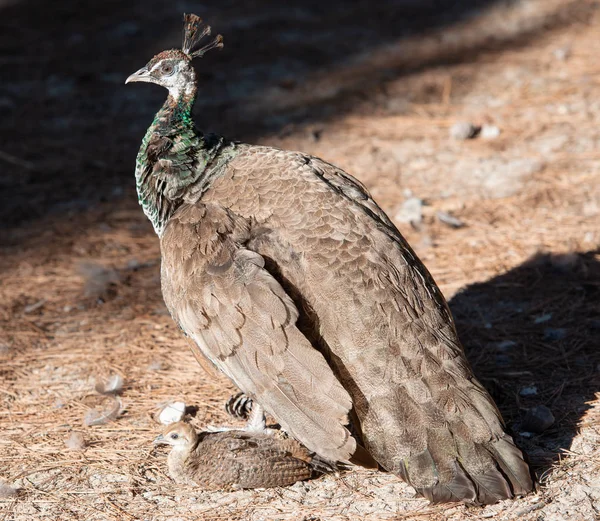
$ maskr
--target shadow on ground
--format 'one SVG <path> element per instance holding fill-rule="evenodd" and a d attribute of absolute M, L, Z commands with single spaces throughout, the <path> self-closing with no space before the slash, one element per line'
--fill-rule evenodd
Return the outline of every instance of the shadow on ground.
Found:
<path fill-rule="evenodd" d="M 175 4 L 153 0 L 142 2 L 94 2 L 19 0 L 0 2 L 0 43 L 4 50 L 0 62 L 1 76 L 11 80 L 0 84 L 0 220 L 5 226 L 44 217 L 50 212 L 72 215 L 95 203 L 124 196 L 132 197 L 134 159 L 142 136 L 165 97 L 160 88 L 123 86 L 124 78 L 147 62 L 154 53 L 180 44 L 182 11 L 197 11 L 226 37 L 225 51 L 207 56 L 198 67 L 202 86 L 197 106 L 197 118 L 203 128 L 254 142 L 267 132 L 278 132 L 294 121 L 326 120 L 355 109 L 360 100 L 372 99 L 386 81 L 419 68 L 472 60 L 483 49 L 523 45 L 552 26 L 569 22 L 568 14 L 557 12 L 510 32 L 508 36 L 495 38 L 490 30 L 477 37 L 453 36 L 447 43 L 434 36 L 422 54 L 403 46 L 403 42 L 417 34 L 426 34 L 481 15 L 499 0 L 395 0 L 354 2 L 305 0 L 293 0 L 284 7 L 270 0 L 249 3 L 232 0 L 202 6 L 184 0 Z"/>
<path fill-rule="evenodd" d="M 548 470 L 564 449 L 569 449 L 578 429 L 578 423 L 600 386 L 600 352 L 597 341 L 600 330 L 600 263 L 593 258 L 599 252 L 587 252 L 562 255 L 539 255 L 522 265 L 486 282 L 470 286 L 455 296 L 450 303 L 460 335 L 476 374 L 494 397 L 518 443 L 528 454 L 531 462 L 538 475 Z M 519 434 L 526 430 L 522 423 L 528 409 L 541 405 L 548 406 L 557 421 L 543 433 Z"/>

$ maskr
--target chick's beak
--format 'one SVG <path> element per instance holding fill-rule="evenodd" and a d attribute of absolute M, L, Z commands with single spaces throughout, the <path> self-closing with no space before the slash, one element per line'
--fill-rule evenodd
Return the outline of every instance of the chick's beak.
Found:
<path fill-rule="evenodd" d="M 153 443 L 154 445 L 163 444 L 167 443 L 167 442 L 163 435 L 161 434 L 154 439 Z"/>
<path fill-rule="evenodd" d="M 125 84 L 133 82 L 146 82 L 151 81 L 150 72 L 145 66 L 140 69 L 132 74 L 125 80 Z"/>

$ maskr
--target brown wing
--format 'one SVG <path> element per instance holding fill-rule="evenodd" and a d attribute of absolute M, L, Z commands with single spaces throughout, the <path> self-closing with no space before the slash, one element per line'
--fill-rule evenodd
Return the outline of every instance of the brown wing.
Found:
<path fill-rule="evenodd" d="M 504 433 L 502 419 L 492 399 L 473 375 L 460 344 L 448 307 L 433 279 L 394 226 L 360 183 L 334 166 L 300 154 L 256 147 L 231 162 L 229 175 L 220 179 L 206 196 L 220 200 L 243 216 L 254 216 L 258 223 L 248 247 L 270 260 L 270 271 L 277 273 L 287 292 L 302 304 L 301 329 L 316 344 L 320 344 L 338 378 L 351 394 L 366 446 L 382 466 L 401 475 L 433 501 L 471 500 L 486 503 L 528 492 L 532 486 L 527 465 L 510 437 Z M 238 189 L 232 191 L 232 180 Z"/>
<path fill-rule="evenodd" d="M 510 482 L 495 461 L 504 461 L 505 455 L 498 456 L 498 448 L 507 449 L 506 458 L 520 476 L 512 485 L 521 494 L 530 487 L 528 470 L 518 450 L 504 433 L 501 416 L 491 398 L 475 378 L 465 358 L 445 302 L 426 271 L 407 246 L 398 240 L 382 225 L 368 231 L 372 243 L 367 256 L 347 248 L 347 256 L 356 258 L 340 262 L 332 256 L 327 261 L 321 252 L 321 267 L 316 269 L 308 284 L 319 286 L 318 296 L 314 299 L 324 341 L 334 353 L 343 353 L 344 364 L 339 377 L 353 397 L 367 447 L 384 467 L 401 475 L 433 500 L 444 501 L 466 499 L 485 503 L 512 496 Z M 339 272 L 345 280 L 352 281 L 351 289 L 342 297 L 335 287 L 322 283 L 324 272 Z M 360 232 L 363 222 L 358 218 L 355 230 Z"/>
<path fill-rule="evenodd" d="M 229 431 L 216 433 L 206 433 L 188 460 L 188 467 L 196 482 L 208 488 L 224 487 L 234 485 L 244 488 L 258 488 L 290 485 L 300 480 L 308 479 L 317 473 L 311 453 L 296 441 L 262 434 L 239 431 Z"/>
<path fill-rule="evenodd" d="M 365 190 L 360 190 L 352 178 L 333 166 L 315 159 L 309 162 L 315 173 L 330 183 L 343 198 L 336 206 L 344 208 L 353 229 L 344 238 L 344 257 L 333 249 L 319 255 L 311 284 L 319 286 L 320 303 L 318 307 L 323 338 L 334 352 L 343 352 L 351 362 L 343 368 L 349 375 L 343 382 L 353 395 L 368 447 L 383 466 L 400 474 L 433 501 L 469 500 L 486 503 L 528 492 L 532 486 L 528 468 L 509 436 L 504 433 L 502 418 L 490 396 L 475 378 L 466 359 L 445 300 L 428 272 L 401 235 Z M 340 275 L 334 286 L 339 286 L 342 280 L 349 281 L 347 294 L 340 298 L 336 287 L 323 287 L 323 274 L 332 271 Z M 335 298 L 322 298 L 327 293 Z"/>
<path fill-rule="evenodd" d="M 186 333 L 195 341 L 203 355 L 208 358 L 242 390 L 254 398 L 293 436 L 313 451 L 330 460 L 348 460 L 355 449 L 355 441 L 344 426 L 351 406 L 350 396 L 334 375 L 324 358 L 296 327 L 298 312 L 293 302 L 280 285 L 264 268 L 264 258 L 242 246 L 248 238 L 248 225 L 244 220 L 216 205 L 198 204 L 181 207 L 170 220 L 161 239 L 162 261 L 162 285 L 165 301 L 172 315 Z"/>

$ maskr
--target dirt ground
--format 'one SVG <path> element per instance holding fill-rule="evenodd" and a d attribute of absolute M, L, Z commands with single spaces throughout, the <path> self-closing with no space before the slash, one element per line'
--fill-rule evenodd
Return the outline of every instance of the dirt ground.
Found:
<path fill-rule="evenodd" d="M 0 114 L 0 244 L 0 520 L 323 520 L 594 520 L 600 513 L 600 4 L 590 0 L 526 0 L 506 2 L 385 1 L 381 2 L 291 2 L 286 9 L 266 1 L 244 2 L 232 0 L 209 6 L 185 2 L 97 2 L 82 8 L 75 2 L 0 1 Z M 203 14 L 225 38 L 226 48 L 197 64 L 202 84 L 196 115 L 199 126 L 243 140 L 309 152 L 337 164 L 363 181 L 408 239 L 447 296 L 473 369 L 495 398 L 517 443 L 527 454 L 540 482 L 537 492 L 527 497 L 483 508 L 460 505 L 430 506 L 392 474 L 356 469 L 279 489 L 208 493 L 176 485 L 165 475 L 166 451 L 151 445 L 160 428 L 153 416 L 165 402 L 181 400 L 194 408 L 194 426 L 231 423 L 222 405 L 235 390 L 224 377 L 210 377 L 201 370 L 165 309 L 160 293 L 158 241 L 136 202 L 133 179 L 135 153 L 145 130 L 165 96 L 158 88 L 122 85 L 123 79 L 163 48 L 178 45 L 181 11 Z M 83 418 L 99 401 L 94 384 L 114 373 L 124 377 L 119 418 L 104 425 L 85 427 Z M 540 433 L 530 432 L 527 417 L 535 406 L 549 407 L 555 421 Z M 75 433 L 81 434 L 86 446 L 70 448 L 64 443 Z"/>

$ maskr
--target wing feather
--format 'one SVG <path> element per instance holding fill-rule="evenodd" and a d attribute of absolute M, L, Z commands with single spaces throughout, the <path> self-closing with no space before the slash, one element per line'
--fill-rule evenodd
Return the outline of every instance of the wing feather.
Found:
<path fill-rule="evenodd" d="M 334 375 L 323 356 L 297 328 L 298 309 L 279 283 L 265 268 L 264 258 L 243 246 L 245 222 L 216 205 L 182 206 L 169 222 L 161 239 L 163 296 L 172 315 L 186 333 L 195 340 L 201 352 L 234 381 L 241 389 L 261 405 L 293 436 L 322 457 L 336 461 L 348 461 L 357 446 L 345 427 L 351 404 L 350 396 Z"/>
<path fill-rule="evenodd" d="M 388 217 L 359 182 L 335 166 L 306 155 L 261 147 L 249 147 L 231 163 L 231 179 L 224 175 L 207 194 L 207 200 L 218 201 L 256 223 L 263 232 L 254 232 L 247 246 L 278 268 L 278 278 L 291 296 L 302 302 L 301 331 L 316 345 L 320 345 L 337 377 L 350 393 L 365 446 L 383 467 L 402 476 L 433 501 L 468 500 L 483 503 L 531 489 L 528 467 L 503 428 L 502 419 L 491 398 L 475 378 L 466 359 L 446 303 L 431 276 Z M 242 192 L 234 187 L 252 188 Z"/>
<path fill-rule="evenodd" d="M 345 279 L 354 282 L 345 286 L 354 297 L 340 298 L 337 289 L 320 284 L 316 304 L 324 340 L 336 354 L 344 354 L 344 371 L 349 381 L 342 380 L 347 388 L 357 388 L 367 396 L 367 408 L 353 395 L 367 446 L 383 466 L 402 475 L 425 495 L 446 500 L 469 500 L 482 503 L 491 503 L 531 489 L 532 485 L 527 465 L 510 437 L 504 433 L 502 418 L 492 399 L 474 376 L 466 359 L 446 303 L 431 276 L 393 224 L 360 183 L 334 166 L 312 157 L 306 166 L 332 188 L 326 195 L 319 195 L 322 200 L 337 199 L 337 203 L 325 203 L 339 208 L 353 231 L 343 239 L 356 247 L 344 247 L 345 257 L 330 248 L 319 247 L 319 258 L 326 258 L 327 269 L 337 274 L 336 286 L 342 285 Z M 331 221 L 315 228 L 304 222 L 314 238 L 321 236 L 325 239 L 340 231 Z M 307 276 L 313 285 L 323 280 L 318 263 L 307 259 L 306 265 L 315 266 Z M 373 357 L 365 353 L 365 344 L 377 352 Z M 363 327 L 353 329 L 348 323 L 359 323 L 359 316 Z M 371 243 L 359 245 L 360 236 L 368 238 Z M 303 294 L 310 295 L 310 290 L 303 287 Z"/>

